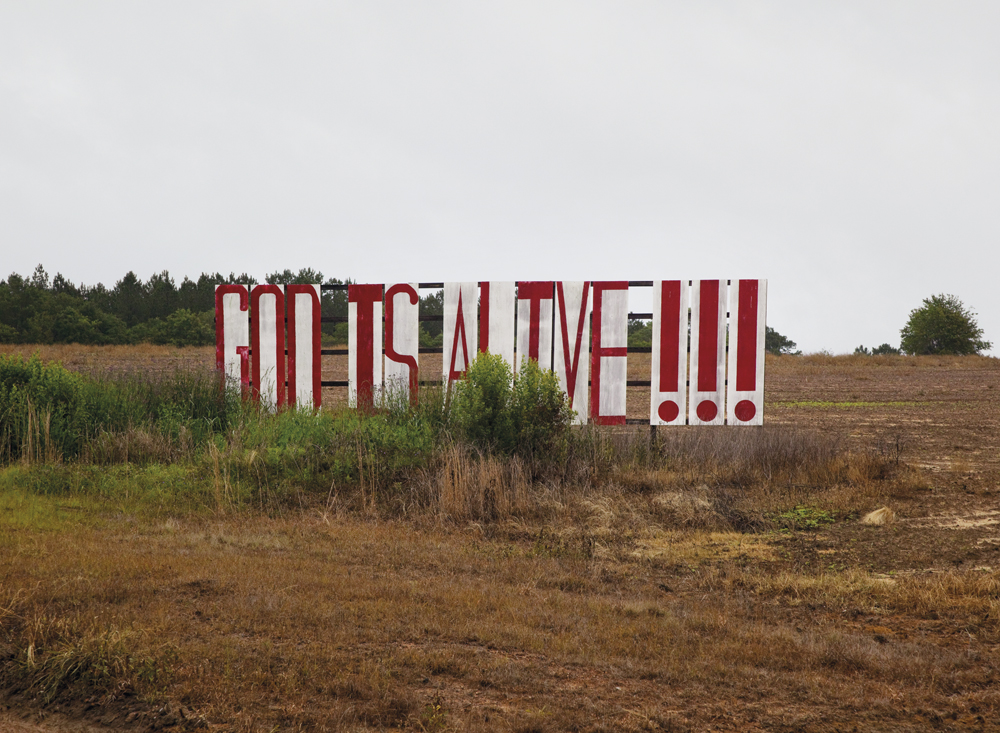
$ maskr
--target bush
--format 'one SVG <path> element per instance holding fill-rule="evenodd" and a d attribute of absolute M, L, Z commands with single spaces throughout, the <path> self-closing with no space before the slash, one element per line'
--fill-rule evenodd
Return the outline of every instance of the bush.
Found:
<path fill-rule="evenodd" d="M 166 435 L 176 437 L 183 426 L 199 443 L 211 434 L 227 430 L 243 409 L 238 391 L 220 389 L 216 375 L 192 374 L 185 371 L 161 377 L 151 378 L 138 375 L 129 375 L 111 379 L 90 379 L 83 381 L 88 434 L 94 435 L 101 431 L 122 431 L 141 426 L 154 426 Z"/>
<path fill-rule="evenodd" d="M 20 356 L 0 355 L 0 459 L 7 460 L 22 456 L 25 451 L 40 449 L 48 454 L 53 450 L 60 454 L 75 454 L 79 448 L 85 421 L 83 379 L 55 362 L 44 364 L 37 355 L 27 360 Z"/>
<path fill-rule="evenodd" d="M 978 327 L 974 313 L 966 309 L 960 300 L 952 295 L 939 294 L 923 300 L 923 306 L 911 311 L 908 322 L 901 331 L 901 348 L 903 352 L 914 355 L 972 355 L 991 348 L 993 344 L 982 339 L 983 331 Z"/>
<path fill-rule="evenodd" d="M 181 373 L 156 380 L 134 376 L 115 379 L 90 379 L 71 372 L 57 362 L 44 363 L 37 355 L 25 360 L 21 355 L 0 356 L 0 461 L 42 458 L 76 458 L 98 435 L 139 430 L 160 434 L 170 440 L 180 439 L 182 431 L 188 440 L 199 444 L 216 432 L 225 431 L 242 408 L 237 393 L 220 390 L 215 376 Z"/>
<path fill-rule="evenodd" d="M 117 317 L 99 310 L 91 302 L 72 306 L 72 300 L 63 293 L 43 302 L 38 310 L 28 321 L 28 328 L 25 336 L 28 343 L 72 343 L 105 345 L 123 343 L 126 339 L 126 325 Z"/>
<path fill-rule="evenodd" d="M 887 343 L 883 343 L 882 345 L 869 349 L 863 345 L 861 345 L 854 350 L 854 355 L 878 356 L 881 355 L 900 355 L 900 350 Z"/>
<path fill-rule="evenodd" d="M 510 406 L 512 395 L 513 373 L 506 361 L 501 357 L 489 354 L 479 354 L 469 366 L 464 379 L 455 385 L 455 393 L 450 405 L 450 419 L 456 433 L 462 438 L 472 444 L 487 450 L 508 453 L 513 452 L 517 443 Z"/>
<path fill-rule="evenodd" d="M 181 347 L 192 346 L 213 345 L 215 338 L 213 323 L 214 312 L 196 313 L 186 309 L 179 309 L 163 319 L 155 318 L 133 327 L 129 332 L 129 339 L 136 343 L 144 342 Z"/>
<path fill-rule="evenodd" d="M 469 367 L 464 380 L 457 383 L 451 405 L 451 421 L 457 435 L 483 450 L 534 459 L 556 454 L 567 436 L 573 413 L 554 373 L 542 370 L 536 362 L 525 359 L 516 377 L 500 355 L 480 354 Z"/>
<path fill-rule="evenodd" d="M 629 319 L 627 327 L 627 346 L 631 348 L 648 347 L 652 347 L 652 321 L 644 321 L 636 319 Z"/>

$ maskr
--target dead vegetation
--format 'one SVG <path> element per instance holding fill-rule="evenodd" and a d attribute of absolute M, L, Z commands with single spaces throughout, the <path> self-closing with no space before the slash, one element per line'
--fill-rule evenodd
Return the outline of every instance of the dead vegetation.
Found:
<path fill-rule="evenodd" d="M 236 501 L 238 472 L 265 470 L 265 457 L 240 450 L 202 465 L 217 494 L 195 512 L 66 493 L 38 494 L 8 481 L 0 495 L 0 607 L 4 685 L 17 709 L 68 713 L 114 729 L 317 730 L 515 731 L 696 730 L 989 730 L 997 725 L 1000 627 L 1000 537 L 989 513 L 995 507 L 1000 405 L 988 387 L 1000 373 L 994 361 L 906 365 L 820 357 L 812 369 L 782 357 L 767 364 L 787 406 L 771 406 L 766 430 L 660 430 L 655 441 L 646 430 L 595 431 L 582 435 L 562 461 L 540 467 L 452 443 L 405 487 L 364 478 L 261 508 Z M 904 402 L 891 391 L 935 397 L 935 406 L 890 405 L 863 419 L 845 402 Z M 137 443 L 107 447 L 110 462 L 124 451 L 158 451 Z M 975 405 L 936 398 L 941 393 L 982 395 Z M 818 393 L 833 396 L 833 406 L 797 407 Z M 378 491 L 393 491 L 391 501 L 371 501 Z M 895 521 L 864 522 L 872 513 Z M 880 376 L 894 368 L 900 382 Z"/>

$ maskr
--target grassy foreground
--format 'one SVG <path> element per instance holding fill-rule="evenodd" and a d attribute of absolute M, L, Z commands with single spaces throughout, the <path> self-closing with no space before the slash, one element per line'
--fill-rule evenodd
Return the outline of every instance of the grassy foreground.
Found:
<path fill-rule="evenodd" d="M 0 668 L 8 704 L 23 712 L 61 713 L 112 729 L 317 730 L 857 730 L 991 729 L 996 727 L 1000 587 L 986 525 L 958 532 L 933 526 L 942 502 L 988 521 L 996 474 L 967 457 L 944 473 L 914 465 L 934 461 L 905 433 L 860 435 L 814 415 L 841 410 L 854 425 L 858 409 L 838 403 L 883 401 L 924 416 L 910 398 L 853 397 L 853 383 L 845 395 L 825 395 L 823 407 L 782 407 L 764 430 L 661 430 L 655 443 L 643 429 L 573 433 L 551 448 L 560 458 L 484 449 L 463 441 L 456 428 L 410 413 L 265 416 L 226 403 L 198 429 L 172 401 L 146 398 L 148 420 L 91 426 L 74 458 L 23 440 L 0 473 Z M 863 524 L 861 516 L 886 504 L 899 516 L 888 524 Z M 782 402 L 800 403 L 783 382 Z"/>

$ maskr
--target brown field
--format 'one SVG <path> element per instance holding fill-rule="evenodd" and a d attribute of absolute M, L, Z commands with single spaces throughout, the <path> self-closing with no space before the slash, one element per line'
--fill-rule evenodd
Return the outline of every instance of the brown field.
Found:
<path fill-rule="evenodd" d="M 260 731 L 403 729 L 417 731 L 849 731 L 1000 730 L 1000 359 L 806 356 L 767 358 L 765 428 L 702 431 L 717 442 L 772 440 L 774 451 L 841 445 L 851 460 L 807 475 L 756 475 L 728 499 L 745 516 L 783 510 L 786 520 L 736 527 L 705 499 L 723 469 L 630 473 L 584 492 L 537 485 L 532 506 L 496 522 L 466 522 L 432 511 L 387 517 L 326 501 L 269 516 L 248 512 L 146 518 L 95 505 L 55 505 L 51 526 L 27 528 L 8 520 L 0 546 L 0 620 L 30 611 L 38 644 L 66 641 L 66 665 L 96 644 L 110 660 L 130 653 L 154 682 L 98 697 L 59 696 L 46 705 L 23 689 L 7 689 L 0 730 L 179 730 Z M 213 349 L 39 347 L 41 355 L 90 372 L 212 367 Z M 865 524 L 860 517 L 884 505 L 895 516 L 884 524 Z M 630 392 L 630 416 L 643 415 L 644 389 Z M 22 650 L 0 645 L 0 659 L 21 665 Z M 323 378 L 341 379 L 345 366 L 332 360 Z M 631 379 L 646 376 L 636 359 Z M 696 428 L 677 433 L 695 441 Z"/>

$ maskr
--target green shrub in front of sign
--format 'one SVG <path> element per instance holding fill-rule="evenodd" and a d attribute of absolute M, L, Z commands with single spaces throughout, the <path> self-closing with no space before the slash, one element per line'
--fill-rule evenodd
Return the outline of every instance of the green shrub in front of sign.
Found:
<path fill-rule="evenodd" d="M 525 359 L 516 375 L 512 374 L 509 366 L 500 355 L 480 354 L 469 367 L 464 379 L 456 383 L 450 407 L 450 420 L 456 436 L 485 451 L 525 457 L 535 459 L 552 456 L 564 445 L 573 414 L 556 376 L 552 371 L 541 369 L 536 362 Z"/>

